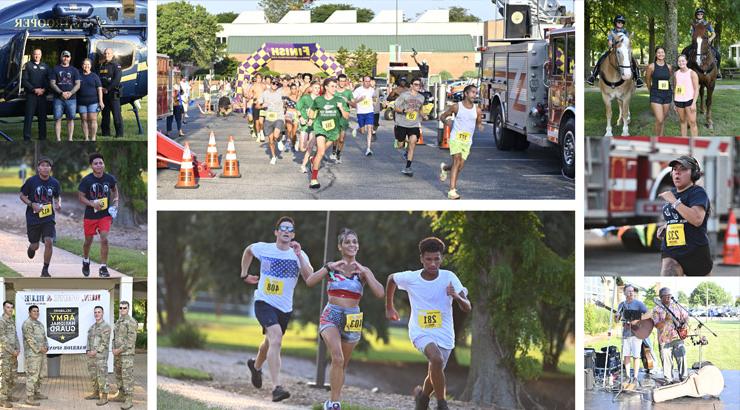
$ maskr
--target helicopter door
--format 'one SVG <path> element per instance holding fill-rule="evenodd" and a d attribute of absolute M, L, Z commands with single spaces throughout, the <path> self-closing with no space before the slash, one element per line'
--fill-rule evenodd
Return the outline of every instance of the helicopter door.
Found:
<path fill-rule="evenodd" d="M 9 100 L 17 97 L 20 93 L 22 85 L 21 80 L 22 70 L 24 62 L 24 51 L 26 42 L 29 36 L 29 31 L 25 30 L 24 32 L 18 34 L 12 38 L 11 43 L 7 76 L 8 82 L 7 93 L 4 100 Z"/>

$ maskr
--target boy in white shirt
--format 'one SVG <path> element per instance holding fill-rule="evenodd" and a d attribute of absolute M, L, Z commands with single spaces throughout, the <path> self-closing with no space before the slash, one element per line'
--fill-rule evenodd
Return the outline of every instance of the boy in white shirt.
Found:
<path fill-rule="evenodd" d="M 386 289 L 386 317 L 390 320 L 398 321 L 400 319 L 392 301 L 397 288 L 408 292 L 411 308 L 411 316 L 409 320 L 409 338 L 417 349 L 425 355 L 429 363 L 427 376 L 422 387 L 416 389 L 415 397 L 416 409 L 426 410 L 433 390 L 437 399 L 437 410 L 448 410 L 445 398 L 446 389 L 444 372 L 449 356 L 455 345 L 455 339 L 452 310 L 452 302 L 456 301 L 461 309 L 468 313 L 472 308 L 467 296 L 468 291 L 453 272 L 440 269 L 446 244 L 438 238 L 429 236 L 419 242 L 420 260 L 424 269 L 394 273 L 388 277 Z"/>

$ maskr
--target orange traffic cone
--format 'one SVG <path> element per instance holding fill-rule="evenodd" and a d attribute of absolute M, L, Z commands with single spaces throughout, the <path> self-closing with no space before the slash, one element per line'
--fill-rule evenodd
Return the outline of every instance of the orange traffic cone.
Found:
<path fill-rule="evenodd" d="M 217 149 L 215 141 L 215 137 L 213 131 L 211 131 L 207 150 L 206 157 L 206 163 L 210 169 L 220 169 L 221 167 L 219 161 Z"/>
<path fill-rule="evenodd" d="M 449 139 L 451 130 L 449 125 L 445 122 L 441 143 L 440 141 L 439 148 L 442 149 L 449 149 Z"/>
<path fill-rule="evenodd" d="M 227 152 L 224 160 L 223 171 L 220 177 L 225 178 L 240 178 L 239 165 L 236 155 L 234 144 L 233 136 L 229 136 L 229 140 L 227 148 Z"/>
<path fill-rule="evenodd" d="M 189 143 L 185 142 L 178 180 L 175 188 L 184 189 L 194 189 L 199 187 L 199 185 L 196 181 L 193 165 L 192 155 L 189 147 Z"/>
<path fill-rule="evenodd" d="M 424 145 L 423 135 L 423 131 L 420 126 L 419 131 L 419 136 L 417 141 L 417 145 Z"/>
<path fill-rule="evenodd" d="M 723 265 L 727 265 L 740 266 L 740 243 L 738 235 L 738 228 L 734 210 L 731 210 L 728 218 L 728 225 L 725 237 L 725 242 L 723 252 Z"/>

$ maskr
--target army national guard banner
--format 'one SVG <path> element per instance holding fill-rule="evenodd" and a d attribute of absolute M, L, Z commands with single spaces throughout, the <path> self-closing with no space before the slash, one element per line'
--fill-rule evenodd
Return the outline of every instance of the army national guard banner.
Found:
<path fill-rule="evenodd" d="M 19 369 L 21 369 L 23 359 L 23 341 L 22 326 L 29 316 L 28 308 L 33 305 L 39 306 L 39 320 L 44 326 L 49 347 L 48 354 L 84 354 L 86 350 L 88 329 L 95 323 L 94 312 L 95 306 L 101 306 L 104 310 L 103 318 L 109 325 L 113 323 L 110 301 L 110 294 L 108 290 L 24 290 L 16 293 L 16 326 L 21 346 L 21 353 L 18 357 L 19 361 Z"/>

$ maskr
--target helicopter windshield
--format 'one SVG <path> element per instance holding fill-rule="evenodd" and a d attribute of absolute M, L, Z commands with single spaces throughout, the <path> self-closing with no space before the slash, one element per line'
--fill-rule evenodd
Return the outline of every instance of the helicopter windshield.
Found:
<path fill-rule="evenodd" d="M 114 40 L 100 40 L 95 43 L 95 66 L 98 67 L 102 65 L 105 60 L 104 51 L 108 48 L 112 48 L 114 55 L 114 60 L 120 64 L 122 70 L 127 70 L 133 65 L 135 48 L 134 44 L 128 41 Z"/>

